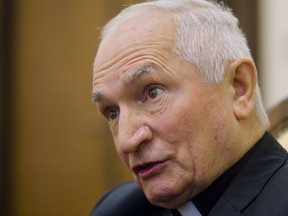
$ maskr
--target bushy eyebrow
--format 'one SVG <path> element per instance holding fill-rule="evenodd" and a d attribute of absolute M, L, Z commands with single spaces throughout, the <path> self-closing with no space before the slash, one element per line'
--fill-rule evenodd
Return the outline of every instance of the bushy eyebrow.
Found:
<path fill-rule="evenodd" d="M 95 105 L 97 103 L 95 102 L 99 102 L 103 96 L 103 94 L 99 92 L 93 92 L 92 95 L 92 100 Z"/>
<path fill-rule="evenodd" d="M 156 66 L 153 64 L 146 64 L 137 69 L 130 72 L 128 72 L 122 77 L 122 81 L 124 84 L 128 84 L 133 82 L 138 78 L 144 74 L 149 73 L 155 72 L 156 70 Z"/>
<path fill-rule="evenodd" d="M 132 83 L 140 77 L 145 74 L 150 73 L 157 71 L 157 66 L 154 64 L 148 63 L 150 64 L 145 64 L 138 68 L 129 72 L 126 72 L 121 79 L 122 82 L 127 85 L 128 84 Z M 96 91 L 92 93 L 92 100 L 94 104 L 101 101 L 104 97 L 104 96 L 101 92 L 97 91 Z"/>

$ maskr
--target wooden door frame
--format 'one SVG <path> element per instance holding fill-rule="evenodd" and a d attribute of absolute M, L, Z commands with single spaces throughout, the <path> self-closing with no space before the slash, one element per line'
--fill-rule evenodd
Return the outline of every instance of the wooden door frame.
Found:
<path fill-rule="evenodd" d="M 0 177 L 0 215 L 11 215 L 10 206 L 10 191 L 11 187 L 10 183 L 11 165 L 10 161 L 11 151 L 11 135 L 10 130 L 11 118 L 10 108 L 12 85 L 11 87 L 12 75 L 12 58 L 11 54 L 12 48 L 12 40 L 13 36 L 12 31 L 13 27 L 12 22 L 13 18 L 12 13 L 13 0 L 0 0 L 0 30 L 0 96 Z"/>

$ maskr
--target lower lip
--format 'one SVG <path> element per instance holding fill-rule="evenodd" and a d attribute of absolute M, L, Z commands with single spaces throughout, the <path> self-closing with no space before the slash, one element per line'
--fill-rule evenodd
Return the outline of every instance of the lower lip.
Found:
<path fill-rule="evenodd" d="M 149 178 L 155 175 L 160 172 L 161 169 L 162 171 L 164 164 L 164 162 L 160 162 L 158 163 L 157 163 L 149 168 L 141 170 L 136 174 L 140 177 L 140 178 L 145 179 Z"/>

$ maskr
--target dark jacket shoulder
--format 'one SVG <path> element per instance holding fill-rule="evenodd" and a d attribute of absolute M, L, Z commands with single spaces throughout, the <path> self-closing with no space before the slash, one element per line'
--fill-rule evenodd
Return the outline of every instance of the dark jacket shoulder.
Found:
<path fill-rule="evenodd" d="M 267 183 L 258 196 L 258 197 L 245 211 L 246 215 L 255 215 L 255 213 L 261 213 L 261 215 L 266 216 L 274 215 L 277 216 L 288 215 L 288 165 L 286 162 L 285 165 L 278 170 L 271 178 Z"/>
<path fill-rule="evenodd" d="M 266 132 L 261 139 L 257 142 L 253 153 L 230 184 L 222 196 L 218 201 L 209 214 L 209 216 L 217 216 L 221 215 L 238 216 L 242 215 L 253 216 L 271 216 L 269 215 L 277 216 L 288 215 L 288 170 L 287 153 L 272 135 Z"/>

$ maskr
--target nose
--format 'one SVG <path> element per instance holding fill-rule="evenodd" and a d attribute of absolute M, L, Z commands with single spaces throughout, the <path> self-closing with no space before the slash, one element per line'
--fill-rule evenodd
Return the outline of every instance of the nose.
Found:
<path fill-rule="evenodd" d="M 125 116 L 122 112 L 122 115 L 119 120 L 118 129 L 118 133 L 116 146 L 118 151 L 122 154 L 128 154 L 137 151 L 138 148 L 148 142 L 152 140 L 152 132 L 149 126 L 143 122 L 142 116 L 138 114 L 134 115 L 130 113 L 125 114 Z"/>

